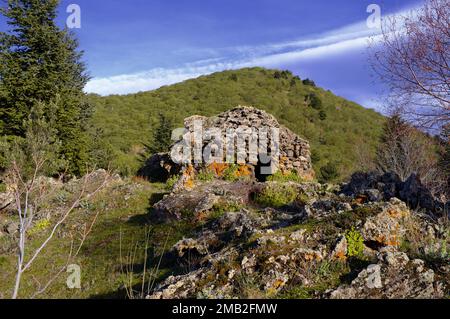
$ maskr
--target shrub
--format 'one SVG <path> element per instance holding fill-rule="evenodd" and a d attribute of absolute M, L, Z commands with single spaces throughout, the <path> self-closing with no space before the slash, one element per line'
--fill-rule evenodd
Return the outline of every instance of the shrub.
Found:
<path fill-rule="evenodd" d="M 329 182 L 333 181 L 339 177 L 339 175 L 338 168 L 336 163 L 329 162 L 324 166 L 320 168 L 320 172 L 321 176 L 320 182 Z"/>
<path fill-rule="evenodd" d="M 295 201 L 298 195 L 298 191 L 295 187 L 291 185 L 281 184 L 277 184 L 273 183 L 266 186 L 262 192 L 256 195 L 255 201 L 260 204 L 267 207 L 282 207 L 291 203 Z"/>
<path fill-rule="evenodd" d="M 301 176 L 300 176 L 294 171 L 292 171 L 284 173 L 279 170 L 274 174 L 268 177 L 267 179 L 268 181 L 279 182 L 293 182 L 300 183 L 304 182 L 304 181 Z"/>
<path fill-rule="evenodd" d="M 362 257 L 364 248 L 364 240 L 361 234 L 353 227 L 351 229 L 347 231 L 345 235 L 347 242 L 347 255 L 350 257 Z"/>
<path fill-rule="evenodd" d="M 197 180 L 201 181 L 206 182 L 214 180 L 215 176 L 214 172 L 209 169 L 204 169 L 196 176 Z"/>
<path fill-rule="evenodd" d="M 311 86 L 315 87 L 316 86 L 315 82 L 309 79 L 306 79 L 302 81 L 304 85 L 309 86 Z"/>
<path fill-rule="evenodd" d="M 310 93 L 312 94 L 308 95 L 307 99 L 309 102 L 311 107 L 313 107 L 315 109 L 320 110 L 322 107 L 322 100 L 314 93 Z"/>
<path fill-rule="evenodd" d="M 244 179 L 248 178 L 252 176 L 252 172 L 248 165 L 241 165 L 231 164 L 223 173 L 223 178 L 227 181 L 235 181 Z"/>
<path fill-rule="evenodd" d="M 172 190 L 178 180 L 179 180 L 180 176 L 176 175 L 175 175 L 171 177 L 166 181 L 165 189 L 166 188 L 168 190 Z"/>
<path fill-rule="evenodd" d="M 321 158 L 320 154 L 315 150 L 313 150 L 311 154 L 311 160 L 313 164 L 315 164 L 319 162 L 320 162 Z"/>
<path fill-rule="evenodd" d="M 326 120 L 327 116 L 326 112 L 323 110 L 322 109 L 319 113 L 319 117 L 321 121 L 322 121 Z"/>
<path fill-rule="evenodd" d="M 51 225 L 50 221 L 47 219 L 42 219 L 36 223 L 34 227 L 29 230 L 29 234 L 31 235 L 38 234 L 44 231 L 50 227 Z"/>

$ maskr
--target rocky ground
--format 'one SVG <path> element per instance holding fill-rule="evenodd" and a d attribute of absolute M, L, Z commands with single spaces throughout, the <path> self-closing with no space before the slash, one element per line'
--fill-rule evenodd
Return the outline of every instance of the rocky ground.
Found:
<path fill-rule="evenodd" d="M 291 181 L 288 177 L 260 183 L 239 172 L 244 171 L 236 167 L 234 178 L 230 179 L 198 174 L 185 187 L 170 191 L 175 181 L 169 181 L 167 185 L 150 183 L 138 179 L 124 180 L 114 176 L 103 191 L 80 205 L 30 272 L 25 276 L 23 297 L 29 297 L 36 288 L 35 279 L 43 282 L 65 264 L 70 245 L 69 234 L 77 234 L 93 217 L 98 219 L 80 253 L 73 262 L 83 266 L 82 290 L 67 290 L 64 275 L 41 297 L 50 298 L 180 298 L 449 298 L 450 234 L 446 207 L 432 198 L 414 177 L 402 183 L 394 175 L 356 174 L 349 183 L 340 185 L 324 185 L 314 182 Z M 9 206 L 0 211 L 0 298 L 9 296 L 14 274 L 17 227 L 13 207 Z M 79 184 L 76 180 L 65 184 L 51 183 L 55 191 L 36 220 L 28 239 L 31 245 L 41 242 L 50 226 L 40 227 L 43 220 L 51 224 L 54 215 L 69 203 Z M 7 202 L 7 194 L 3 193 L 2 201 Z"/>
<path fill-rule="evenodd" d="M 186 273 L 168 277 L 157 285 L 147 298 L 380 298 L 444 298 L 449 296 L 449 249 L 450 237 L 448 221 L 443 205 L 431 201 L 414 177 L 402 184 L 392 175 L 355 176 L 349 184 L 334 186 L 314 183 L 231 181 L 216 180 L 197 182 L 196 186 L 168 195 L 154 206 L 152 223 L 194 222 L 197 226 L 195 231 L 172 246 L 166 253 L 180 264 L 188 265 Z M 414 210 L 404 202 L 398 196 L 414 205 Z"/>

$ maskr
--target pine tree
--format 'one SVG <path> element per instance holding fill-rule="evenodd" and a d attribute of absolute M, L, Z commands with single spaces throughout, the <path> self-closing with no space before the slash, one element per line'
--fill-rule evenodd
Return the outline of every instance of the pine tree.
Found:
<path fill-rule="evenodd" d="M 153 155 L 157 153 L 170 151 L 169 150 L 171 144 L 171 140 L 173 124 L 171 120 L 162 113 L 158 114 L 159 119 L 159 123 L 153 135 L 153 138 L 151 144 L 145 146 L 147 150 L 149 156 Z"/>
<path fill-rule="evenodd" d="M 0 9 L 0 13 L 6 16 L 10 31 L 0 33 L 0 135 L 25 137 L 29 115 L 37 103 L 58 105 L 56 112 L 55 128 L 57 137 L 62 143 L 60 154 L 68 163 L 70 172 L 76 174 L 83 173 L 86 157 L 86 151 L 87 139 L 84 126 L 91 113 L 90 107 L 85 103 L 83 89 L 88 80 L 84 65 L 81 61 L 82 52 L 78 51 L 78 42 L 68 30 L 59 28 L 55 22 L 59 0 L 7 0 L 5 7 Z"/>

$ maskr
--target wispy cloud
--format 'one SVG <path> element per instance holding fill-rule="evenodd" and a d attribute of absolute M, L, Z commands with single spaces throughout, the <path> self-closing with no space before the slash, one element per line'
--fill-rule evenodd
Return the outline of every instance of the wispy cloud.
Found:
<path fill-rule="evenodd" d="M 169 85 L 200 76 L 220 71 L 254 66 L 273 67 L 288 63 L 311 60 L 335 55 L 354 50 L 360 50 L 366 47 L 370 38 L 376 39 L 380 36 L 381 30 L 368 28 L 365 21 L 349 25 L 318 35 L 293 41 L 255 46 L 243 46 L 223 49 L 218 52 L 223 56 L 196 61 L 172 68 L 158 68 L 134 74 L 127 74 L 101 78 L 94 78 L 86 85 L 86 92 L 103 95 L 118 94 L 126 94 L 155 89 L 165 85 Z M 402 11 L 395 15 L 401 15 L 407 11 Z"/>

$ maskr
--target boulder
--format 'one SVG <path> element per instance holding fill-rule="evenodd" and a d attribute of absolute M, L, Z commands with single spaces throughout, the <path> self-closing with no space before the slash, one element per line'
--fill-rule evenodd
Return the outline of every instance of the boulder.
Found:
<path fill-rule="evenodd" d="M 170 157 L 169 153 L 160 153 L 152 156 L 146 161 L 143 167 L 139 170 L 137 175 L 145 178 L 152 182 L 166 182 L 171 176 L 176 175 L 180 172 L 181 166 L 174 163 Z"/>
<path fill-rule="evenodd" d="M 370 265 L 358 274 L 357 278 L 352 281 L 350 285 L 342 285 L 335 290 L 329 293 L 329 297 L 333 299 L 425 299 L 444 298 L 444 283 L 439 280 L 432 269 L 426 268 L 424 261 L 419 259 L 410 260 L 406 254 L 391 248 L 384 248 L 378 255 L 378 263 Z"/>
<path fill-rule="evenodd" d="M 347 196 L 351 196 L 362 201 L 370 201 L 375 202 L 384 201 L 388 201 L 393 198 L 398 198 L 408 204 L 408 206 L 414 209 L 425 209 L 428 213 L 432 213 L 440 216 L 444 210 L 444 204 L 439 201 L 439 199 L 433 197 L 431 193 L 421 182 L 419 177 L 413 173 L 404 183 L 397 174 L 391 173 L 382 174 L 374 172 L 368 173 L 355 173 L 351 178 L 350 182 L 344 185 L 341 189 L 341 193 Z"/>

